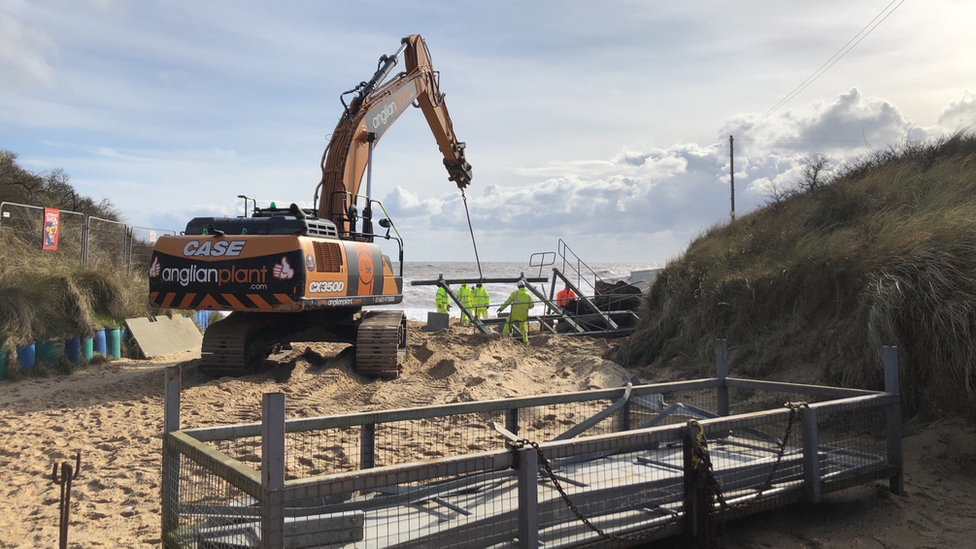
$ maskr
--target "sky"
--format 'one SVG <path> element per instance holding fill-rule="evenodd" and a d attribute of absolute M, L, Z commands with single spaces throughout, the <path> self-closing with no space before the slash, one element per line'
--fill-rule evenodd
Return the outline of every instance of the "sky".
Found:
<path fill-rule="evenodd" d="M 730 221 L 729 136 L 734 134 L 735 210 L 739 217 L 768 203 L 770 194 L 794 184 L 805 156 L 826 154 L 837 168 L 850 159 L 912 139 L 922 141 L 976 126 L 976 6 L 971 0 L 673 1 L 431 1 L 81 0 L 0 0 L 0 148 L 17 154 L 20 166 L 38 173 L 63 168 L 80 194 L 111 201 L 131 225 L 180 231 L 193 216 L 242 216 L 244 194 L 258 203 L 312 207 L 321 156 L 343 108 L 338 96 L 373 75 L 380 55 L 394 53 L 404 35 L 424 36 L 459 139 L 475 174 L 465 193 L 480 261 L 526 261 L 533 252 L 556 251 L 560 240 L 584 262 L 635 262 L 664 265 L 706 230 Z M 435 142 L 422 114 L 410 108 L 383 137 L 374 152 L 372 188 L 403 235 L 406 261 L 474 261 L 475 254 L 460 191 L 448 178 Z M 835 63 L 794 96 L 793 91 L 832 59 Z M 832 56 L 859 40 L 840 60 Z"/>

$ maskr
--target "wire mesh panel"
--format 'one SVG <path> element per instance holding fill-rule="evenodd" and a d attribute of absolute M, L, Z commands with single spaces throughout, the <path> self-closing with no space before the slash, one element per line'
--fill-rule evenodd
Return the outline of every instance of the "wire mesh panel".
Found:
<path fill-rule="evenodd" d="M 504 438 L 492 428 L 493 423 L 504 423 L 504 410 L 491 412 L 462 413 L 430 418 L 390 422 L 376 425 L 375 434 L 374 466 L 383 466 L 448 457 L 504 448 Z"/>
<path fill-rule="evenodd" d="M 682 513 L 683 478 L 682 471 L 682 450 L 676 430 L 671 443 L 665 434 L 639 448 L 592 452 L 583 447 L 574 448 L 570 455 L 560 451 L 558 458 L 548 460 L 549 468 L 541 478 L 538 490 L 539 537 L 546 547 L 573 547 L 598 542 L 625 543 L 629 544 L 657 539 L 673 531 Z"/>
<path fill-rule="evenodd" d="M 819 458 L 821 463 L 823 488 L 824 492 L 840 489 L 862 482 L 865 476 L 878 477 L 874 472 L 886 469 L 891 465 L 886 458 L 888 450 L 886 433 L 887 425 L 887 408 L 882 406 L 856 408 L 840 407 L 826 407 L 818 411 Z"/>
<path fill-rule="evenodd" d="M 517 538 L 529 520 L 532 534 L 546 547 L 633 545 L 679 533 L 701 514 L 694 506 L 697 476 L 704 470 L 715 499 L 706 501 L 705 514 L 730 518 L 809 498 L 813 494 L 899 473 L 900 456 L 891 457 L 889 414 L 898 396 L 855 390 L 860 396 L 829 400 L 824 394 L 845 395 L 852 391 L 768 385 L 771 401 L 793 403 L 747 414 L 719 415 L 724 381 L 717 379 L 688 382 L 296 420 L 283 423 L 284 489 L 258 486 L 264 452 L 260 433 L 268 427 L 255 424 L 191 430 L 173 435 L 187 441 L 178 460 L 164 458 L 164 466 L 178 467 L 178 498 L 164 496 L 164 537 L 175 547 L 258 547 L 257 536 L 273 528 L 287 547 L 515 547 L 528 542 Z M 767 401 L 747 392 L 764 382 L 744 382 L 731 393 L 750 402 Z M 707 446 L 705 470 L 695 464 L 696 445 Z M 808 404 L 798 398 L 811 396 L 823 402 Z M 268 458 L 273 472 L 282 463 Z M 734 397 L 729 407 L 742 409 Z"/>
<path fill-rule="evenodd" d="M 261 507 L 254 495 L 260 493 L 260 485 L 255 478 L 251 478 L 199 444 L 187 443 L 188 437 L 168 434 L 164 440 L 163 537 L 164 547 L 252 547 L 261 537 Z M 250 486 L 250 494 L 239 486 Z"/>
<path fill-rule="evenodd" d="M 134 271 L 145 272 L 149 269 L 153 248 L 158 237 L 166 235 L 175 235 L 177 231 L 143 227 L 128 227 L 129 268 Z"/>
<path fill-rule="evenodd" d="M 128 258 L 128 243 L 127 228 L 124 223 L 92 217 L 89 217 L 89 223 L 87 257 L 88 264 L 92 266 L 126 267 Z"/>
<path fill-rule="evenodd" d="M 41 252 L 45 233 L 44 208 L 10 203 L 0 203 L 0 245 L 20 248 L 23 247 L 31 251 Z M 82 257 L 84 215 L 77 212 L 61 210 L 58 217 L 56 250 L 43 250 L 44 254 L 68 258 L 81 261 Z"/>
<path fill-rule="evenodd" d="M 708 438 L 708 451 L 724 503 L 735 511 L 735 507 L 751 506 L 750 512 L 770 507 L 771 503 L 763 500 L 796 501 L 800 498 L 799 490 L 804 481 L 804 449 L 799 408 L 768 412 L 746 425 L 730 421 L 723 421 L 718 433 Z"/>

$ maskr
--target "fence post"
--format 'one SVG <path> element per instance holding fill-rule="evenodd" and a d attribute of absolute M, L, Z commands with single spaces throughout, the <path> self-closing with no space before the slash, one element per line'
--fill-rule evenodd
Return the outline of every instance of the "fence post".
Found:
<path fill-rule="evenodd" d="M 87 266 L 88 262 L 89 238 L 90 230 L 90 216 L 83 216 L 81 241 L 82 243 L 82 264 Z"/>
<path fill-rule="evenodd" d="M 361 425 L 360 462 L 360 469 L 367 469 L 375 467 L 375 435 L 376 423 L 369 423 Z"/>
<path fill-rule="evenodd" d="M 181 366 L 171 366 L 166 368 L 164 384 L 164 420 L 163 449 L 161 479 L 162 518 L 161 531 L 163 546 L 168 549 L 177 547 L 170 536 L 177 530 L 179 518 L 178 510 L 179 500 L 179 482 L 180 454 L 172 449 L 169 443 L 169 434 L 180 429 Z"/>
<path fill-rule="evenodd" d="M 125 259 L 125 265 L 127 271 L 131 271 L 132 248 L 132 244 L 133 234 L 132 228 L 126 225 L 124 228 L 125 237 L 124 238 L 124 247 L 123 247 Z"/>
<path fill-rule="evenodd" d="M 804 492 L 806 500 L 811 503 L 818 503 L 821 498 L 821 483 L 820 470 L 819 447 L 818 415 L 816 409 L 808 407 L 802 407 L 802 428 L 803 462 Z"/>
<path fill-rule="evenodd" d="M 726 380 L 729 371 L 728 360 L 728 350 L 727 339 L 716 339 L 715 344 L 716 368 L 716 378 L 720 379 L 722 383 L 717 389 L 717 414 L 720 416 L 729 416 L 729 395 Z"/>
<path fill-rule="evenodd" d="M 628 399 L 618 413 L 618 422 L 617 428 L 619 432 L 630 431 L 631 401 Z"/>
<path fill-rule="evenodd" d="M 505 410 L 505 428 L 512 433 L 517 435 L 519 430 L 518 421 L 518 415 L 519 411 L 518 408 L 510 408 Z"/>
<path fill-rule="evenodd" d="M 696 489 L 696 479 L 697 471 L 695 466 L 694 443 L 701 429 L 697 422 L 689 421 L 684 430 L 682 439 L 683 455 L 683 496 L 682 505 L 684 516 L 684 537 L 692 543 L 702 534 L 704 516 L 700 516 L 701 499 L 704 495 L 700 489 Z"/>
<path fill-rule="evenodd" d="M 536 450 L 530 445 L 519 450 L 517 454 L 518 482 L 518 549 L 535 549 L 539 548 L 538 533 L 537 485 L 538 481 L 538 455 Z"/>
<path fill-rule="evenodd" d="M 260 547 L 264 549 L 277 549 L 284 546 L 284 530 L 283 491 L 285 479 L 285 458 L 284 454 L 285 434 L 285 395 L 281 393 L 265 393 L 262 400 L 262 503 L 262 531 Z"/>
<path fill-rule="evenodd" d="M 904 495 L 903 466 L 901 433 L 900 410 L 901 401 L 900 394 L 897 346 L 883 346 L 883 358 L 885 374 L 885 392 L 899 397 L 887 408 L 887 454 L 888 463 L 896 468 L 896 474 L 889 478 L 890 491 L 898 495 Z"/>

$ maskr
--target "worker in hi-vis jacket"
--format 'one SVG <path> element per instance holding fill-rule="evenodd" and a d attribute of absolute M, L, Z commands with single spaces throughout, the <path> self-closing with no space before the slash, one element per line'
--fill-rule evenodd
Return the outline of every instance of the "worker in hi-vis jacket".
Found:
<path fill-rule="evenodd" d="M 509 297 L 497 311 L 500 312 L 511 304 L 511 311 L 507 319 L 502 332 L 509 335 L 513 324 L 517 324 L 517 327 L 522 335 L 523 342 L 528 343 L 528 336 L 527 323 L 528 313 L 535 305 L 534 301 L 525 288 L 525 282 L 520 280 L 517 285 L 517 290 L 511 293 Z"/>
<path fill-rule="evenodd" d="M 472 304 L 475 310 L 475 315 L 476 319 L 482 319 L 486 317 L 488 307 L 490 303 L 490 298 L 488 293 L 481 282 L 478 282 L 476 287 L 474 290 L 474 296 L 472 302 Z"/>
<path fill-rule="evenodd" d="M 457 295 L 459 301 L 463 308 L 460 315 L 461 324 L 464 325 L 469 324 L 469 319 L 465 312 L 466 309 L 473 317 L 474 313 L 472 309 L 472 302 L 473 294 L 467 283 L 462 283 Z"/>
<path fill-rule="evenodd" d="M 449 300 L 447 292 L 444 286 L 439 286 L 435 295 L 435 301 L 436 309 L 438 313 L 447 313 L 449 308 Z"/>

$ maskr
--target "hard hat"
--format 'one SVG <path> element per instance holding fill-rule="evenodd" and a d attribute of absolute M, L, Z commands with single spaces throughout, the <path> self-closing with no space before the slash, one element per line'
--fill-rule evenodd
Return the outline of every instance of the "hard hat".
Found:
<path fill-rule="evenodd" d="M 517 284 L 517 287 L 522 288 L 526 287 L 525 286 L 525 282 L 520 280 Z"/>

